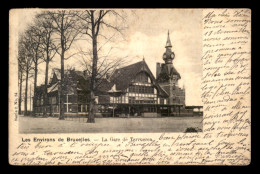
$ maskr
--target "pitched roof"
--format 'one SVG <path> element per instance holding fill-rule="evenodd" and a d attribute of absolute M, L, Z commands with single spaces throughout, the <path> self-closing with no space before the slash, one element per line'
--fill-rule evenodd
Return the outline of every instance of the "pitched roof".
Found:
<path fill-rule="evenodd" d="M 61 74 L 60 69 L 54 68 L 53 70 L 53 74 L 54 72 L 55 74 L 59 81 L 61 77 Z"/>
<path fill-rule="evenodd" d="M 55 84 L 47 88 L 47 91 L 48 93 L 58 91 L 58 83 L 55 83 Z"/>
<path fill-rule="evenodd" d="M 178 73 L 174 66 L 172 66 L 170 72 L 170 74 L 175 75 L 177 75 L 179 79 L 181 78 L 180 73 L 179 75 L 179 71 Z"/>
<path fill-rule="evenodd" d="M 173 75 L 177 75 L 178 79 L 181 79 L 181 76 L 180 75 L 172 64 L 162 64 L 161 72 L 160 73 L 158 77 L 157 78 L 157 82 L 163 82 L 168 81 L 171 76 Z"/>
<path fill-rule="evenodd" d="M 65 70 L 64 72 L 64 76 L 65 82 L 64 80 L 65 85 L 65 89 L 66 89 L 68 93 L 73 91 L 78 90 L 85 91 L 85 92 L 89 91 L 89 79 L 85 76 L 84 72 L 80 71 L 72 70 Z M 58 90 L 59 82 L 61 78 L 61 76 L 60 69 L 56 68 L 53 68 L 52 71 L 52 75 L 51 73 L 50 80 L 48 86 L 48 92 L 53 92 Z"/>
<path fill-rule="evenodd" d="M 103 94 L 107 94 L 107 90 L 108 91 L 112 88 L 113 84 L 114 83 L 109 82 L 107 79 L 103 78 L 104 79 L 100 79 L 97 85 L 97 89 L 95 94 L 98 95 Z"/>
<path fill-rule="evenodd" d="M 117 90 L 123 90 L 127 88 L 133 81 L 138 73 L 142 71 L 146 71 L 150 76 L 152 79 L 152 81 L 155 81 L 155 79 L 153 75 L 150 70 L 145 61 L 141 61 L 136 63 L 135 63 L 125 67 L 115 70 L 115 71 L 112 75 L 110 79 L 110 81 L 114 84 L 116 84 Z"/>
<path fill-rule="evenodd" d="M 64 76 L 66 77 L 67 75 L 71 75 L 71 72 L 74 72 L 74 77 L 79 78 L 84 78 L 86 80 L 87 78 L 84 73 L 85 72 L 73 70 L 64 70 Z M 61 73 L 60 69 L 56 68 L 53 68 L 52 70 L 52 74 L 50 78 L 51 79 L 53 79 L 54 73 L 59 81 L 61 78 Z M 50 80 L 49 82 L 51 82 Z"/>
<path fill-rule="evenodd" d="M 86 81 L 87 78 L 83 71 L 75 71 L 75 73 L 76 73 L 78 77 L 83 77 Z"/>
<path fill-rule="evenodd" d="M 150 77 L 152 82 L 157 88 L 159 90 L 159 94 L 164 97 L 167 97 L 168 95 L 156 82 L 155 78 L 149 68 L 145 61 L 144 60 L 127 66 L 122 68 L 116 69 L 114 73 L 111 76 L 109 80 L 109 82 L 107 79 L 103 79 L 98 88 L 98 93 L 103 92 L 105 93 L 106 92 L 110 90 L 114 85 L 116 86 L 116 90 L 120 90 L 122 91 L 129 87 L 129 86 L 133 81 L 136 77 L 137 74 L 143 71 L 144 71 L 149 74 Z"/>

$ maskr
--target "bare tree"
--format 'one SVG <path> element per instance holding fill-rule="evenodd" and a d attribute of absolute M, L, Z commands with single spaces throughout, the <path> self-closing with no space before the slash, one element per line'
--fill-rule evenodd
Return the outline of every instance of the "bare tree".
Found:
<path fill-rule="evenodd" d="M 22 88 L 23 82 L 25 79 L 24 80 L 25 68 L 26 68 L 25 65 L 26 65 L 25 58 L 26 58 L 25 55 L 25 50 L 23 46 L 22 40 L 23 39 L 19 38 L 18 49 L 18 78 L 19 94 L 18 109 L 18 113 L 20 116 L 22 112 L 21 112 L 22 96 Z"/>
<path fill-rule="evenodd" d="M 47 95 L 48 79 L 49 68 L 49 64 L 52 60 L 54 57 L 56 53 L 55 48 L 53 37 L 54 33 L 53 22 L 54 22 L 52 18 L 45 12 L 41 13 L 36 16 L 37 21 L 37 25 L 42 31 L 42 42 L 41 46 L 43 50 L 43 60 L 45 63 L 45 81 L 44 85 L 45 85 L 43 101 L 44 106 L 47 106 L 48 99 Z M 50 114 L 52 110 L 50 107 Z M 44 112 L 44 116 L 46 113 L 47 112 Z M 47 109 L 43 110 L 46 111 L 46 110 Z"/>
<path fill-rule="evenodd" d="M 80 33 L 81 29 L 76 29 L 78 25 L 78 20 L 76 17 L 78 12 L 77 11 L 67 10 L 59 10 L 57 11 L 47 11 L 47 13 L 53 20 L 53 28 L 55 32 L 58 36 L 58 40 L 56 43 L 56 52 L 60 55 L 61 61 L 61 77 L 60 84 L 61 88 L 60 93 L 60 114 L 59 119 L 62 120 L 64 119 L 64 60 L 66 60 L 76 54 L 71 55 L 66 57 L 66 54 L 76 39 L 76 38 Z"/>
<path fill-rule="evenodd" d="M 125 27 L 125 20 L 126 14 L 121 14 L 116 11 L 112 10 L 86 10 L 77 15 L 81 22 L 85 33 L 92 41 L 92 52 L 91 61 L 85 61 L 87 70 L 91 76 L 90 85 L 90 104 L 88 118 L 87 123 L 95 123 L 95 96 L 96 90 L 99 84 L 98 81 L 108 72 L 119 65 L 121 61 L 116 61 L 108 62 L 106 58 L 107 56 L 100 62 L 98 53 L 102 47 L 102 46 L 98 48 L 98 36 L 102 36 L 108 41 L 112 38 L 109 38 L 100 32 L 101 29 L 106 30 L 111 29 L 118 33 L 122 34 L 122 31 Z M 111 22 L 114 16 L 116 22 Z M 91 66 L 88 62 L 92 62 Z M 98 66 L 99 61 L 101 65 Z M 106 65 L 105 67 L 105 63 L 107 63 Z"/>
<path fill-rule="evenodd" d="M 31 26 L 30 26 L 26 32 L 26 34 L 28 41 L 30 45 L 30 50 L 32 58 L 33 63 L 34 75 L 34 83 L 33 81 L 34 87 L 34 91 L 33 108 L 33 114 L 35 111 L 34 109 L 36 105 L 36 91 L 38 76 L 38 65 L 44 61 L 42 61 L 43 55 L 43 50 L 41 46 L 42 44 L 42 38 L 43 30 L 35 23 Z M 45 109 L 44 110 L 45 112 Z"/>
<path fill-rule="evenodd" d="M 27 107 L 28 85 L 28 81 L 30 77 L 30 73 L 33 68 L 33 62 L 32 49 L 30 40 L 26 35 L 22 35 L 20 39 L 19 40 L 19 51 L 18 51 L 21 56 L 22 54 L 22 60 L 23 64 L 20 65 L 23 66 L 23 69 L 25 73 L 25 89 L 24 106 L 24 115 L 28 115 Z"/>

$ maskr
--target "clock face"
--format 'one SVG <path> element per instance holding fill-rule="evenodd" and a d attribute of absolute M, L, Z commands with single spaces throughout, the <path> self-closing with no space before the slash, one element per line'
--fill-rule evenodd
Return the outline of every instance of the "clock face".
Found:
<path fill-rule="evenodd" d="M 174 58 L 174 53 L 172 53 L 171 56 L 171 58 Z"/>
<path fill-rule="evenodd" d="M 164 54 L 163 56 L 164 60 L 166 58 L 166 54 Z"/>

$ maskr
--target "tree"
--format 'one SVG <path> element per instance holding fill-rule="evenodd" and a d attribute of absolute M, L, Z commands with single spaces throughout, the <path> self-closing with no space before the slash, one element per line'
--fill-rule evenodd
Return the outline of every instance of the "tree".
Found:
<path fill-rule="evenodd" d="M 18 62 L 23 64 L 19 64 L 22 66 L 25 73 L 25 89 L 24 106 L 24 115 L 28 115 L 27 107 L 28 85 L 28 81 L 30 77 L 30 73 L 33 68 L 33 62 L 32 49 L 30 39 L 25 35 L 21 35 L 21 36 L 19 39 L 19 51 L 18 51 L 20 56 L 23 56 L 19 58 L 21 58 L 22 62 Z"/>
<path fill-rule="evenodd" d="M 111 62 L 111 64 L 105 67 L 104 64 L 107 60 L 102 61 L 98 68 L 99 57 L 98 52 L 102 47 L 98 48 L 98 36 L 102 36 L 107 39 L 108 42 L 111 39 L 100 33 L 101 29 L 105 30 L 107 29 L 111 29 L 121 34 L 125 26 L 125 17 L 124 13 L 120 14 L 116 11 L 112 10 L 85 10 L 77 16 L 81 22 L 81 26 L 84 30 L 84 34 L 85 34 L 91 39 L 92 43 L 92 63 L 90 66 L 86 61 L 88 71 L 91 76 L 90 85 L 90 104 L 88 118 L 87 123 L 95 123 L 95 93 L 98 86 L 98 79 L 100 79 L 108 72 L 119 65 L 120 61 Z M 110 22 L 112 17 L 114 17 L 116 22 L 114 23 Z M 122 21 L 119 24 L 118 21 Z M 88 68 L 91 67 L 91 69 Z"/>
<path fill-rule="evenodd" d="M 29 27 L 29 28 L 26 32 L 26 36 L 30 45 L 30 52 L 32 57 L 34 73 L 34 91 L 33 108 L 33 113 L 35 113 L 35 111 L 34 109 L 36 105 L 36 91 L 38 75 L 38 66 L 41 62 L 42 63 L 43 54 L 43 50 L 41 46 L 42 44 L 42 36 L 43 32 L 42 30 L 37 23 L 34 23 L 33 25 Z"/>
<path fill-rule="evenodd" d="M 44 86 L 45 84 L 44 91 L 44 95 L 43 100 L 44 106 L 46 106 L 48 101 L 47 92 L 48 82 L 49 64 L 52 60 L 54 57 L 56 53 L 55 48 L 53 37 L 54 31 L 53 24 L 53 20 L 46 12 L 42 12 L 44 13 L 41 13 L 36 16 L 37 22 L 38 27 L 40 27 L 42 31 L 42 42 L 41 46 L 43 51 L 43 58 L 42 58 L 45 63 L 45 79 Z M 50 114 L 51 112 L 51 107 L 50 109 Z M 46 114 L 44 111 L 44 115 Z M 43 110 L 46 111 L 46 110 L 47 109 Z"/>
<path fill-rule="evenodd" d="M 24 77 L 25 70 L 26 66 L 24 65 L 26 65 L 25 58 L 25 50 L 23 46 L 22 40 L 23 39 L 19 38 L 18 49 L 18 80 L 19 92 L 18 109 L 18 114 L 20 115 L 22 114 L 21 110 L 22 96 L 22 85 L 24 80 L 23 76 Z"/>
<path fill-rule="evenodd" d="M 64 97 L 65 99 L 64 92 L 64 60 L 66 60 L 76 54 L 76 53 L 66 57 L 66 54 L 76 39 L 76 38 L 80 33 L 81 29 L 75 29 L 78 25 L 78 21 L 76 17 L 78 12 L 77 11 L 67 10 L 60 10 L 56 11 L 47 11 L 47 13 L 53 20 L 53 26 L 52 26 L 54 30 L 58 36 L 58 40 L 56 43 L 55 47 L 55 51 L 60 55 L 61 61 L 61 67 L 60 94 L 60 114 L 59 119 L 62 120 L 64 119 Z"/>

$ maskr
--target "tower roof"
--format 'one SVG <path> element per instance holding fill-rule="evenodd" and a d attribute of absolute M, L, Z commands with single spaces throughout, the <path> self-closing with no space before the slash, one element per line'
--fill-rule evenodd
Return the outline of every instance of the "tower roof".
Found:
<path fill-rule="evenodd" d="M 169 34 L 169 29 L 168 32 L 168 36 L 165 48 L 170 47 L 172 47 Z"/>

